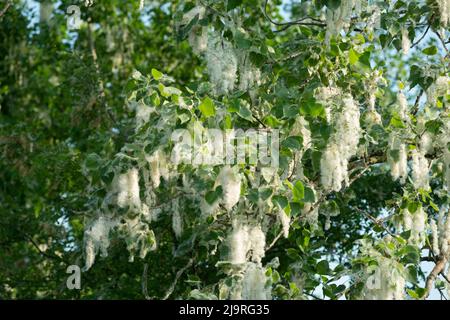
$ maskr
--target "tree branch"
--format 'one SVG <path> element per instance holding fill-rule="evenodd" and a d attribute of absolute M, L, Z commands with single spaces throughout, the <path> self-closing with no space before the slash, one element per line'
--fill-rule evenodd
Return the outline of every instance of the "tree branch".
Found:
<path fill-rule="evenodd" d="M 169 297 L 173 292 L 178 281 L 181 276 L 185 271 L 187 269 L 191 266 L 194 261 L 192 257 L 185 266 L 178 271 L 173 282 L 167 291 L 163 298 L 163 300 L 165 300 L 169 298 Z"/>
<path fill-rule="evenodd" d="M 9 1 L 8 1 L 5 6 L 0 12 L 0 17 L 2 17 L 6 12 L 8 10 L 12 3 Z"/>
<path fill-rule="evenodd" d="M 429 295 L 433 287 L 435 281 L 438 276 L 443 270 L 447 261 L 446 257 L 442 256 L 441 256 L 428 276 L 426 280 L 426 284 L 425 289 L 426 291 L 423 298 L 425 300 Z"/>

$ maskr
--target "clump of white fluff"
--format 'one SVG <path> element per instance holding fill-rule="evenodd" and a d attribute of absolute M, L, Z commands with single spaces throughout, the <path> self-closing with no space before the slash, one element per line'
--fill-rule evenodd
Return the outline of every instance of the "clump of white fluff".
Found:
<path fill-rule="evenodd" d="M 339 191 L 343 184 L 348 185 L 348 175 L 347 168 L 349 159 L 357 152 L 361 130 L 360 125 L 360 113 L 359 108 L 351 96 L 348 95 L 342 99 L 343 105 L 342 111 L 339 113 L 334 121 L 334 126 L 335 130 L 331 137 L 329 142 L 321 158 L 321 181 L 325 190 Z"/>
<path fill-rule="evenodd" d="M 430 225 L 430 227 L 432 235 L 432 248 L 434 255 L 438 256 L 440 254 L 439 241 L 438 232 L 438 228 L 436 222 L 433 220 L 431 220 Z"/>
<path fill-rule="evenodd" d="M 401 120 L 406 121 L 407 121 L 408 117 L 407 115 L 408 113 L 408 103 L 406 97 L 402 91 L 401 90 L 398 94 L 397 98 L 398 102 L 397 109 L 398 114 Z"/>
<path fill-rule="evenodd" d="M 173 200 L 172 201 L 172 228 L 174 233 L 177 238 L 180 238 L 183 232 L 183 223 L 179 207 L 179 199 L 177 198 Z"/>
<path fill-rule="evenodd" d="M 429 185 L 429 164 L 423 151 L 414 149 L 412 152 L 412 178 L 415 189 L 422 189 L 429 190 L 430 186 Z"/>
<path fill-rule="evenodd" d="M 376 257 L 377 263 L 376 267 L 367 268 L 366 282 L 363 294 L 363 298 L 366 300 L 404 300 L 404 293 L 406 282 L 404 274 L 398 269 L 400 268 L 396 262 L 377 253 Z"/>
<path fill-rule="evenodd" d="M 103 216 L 101 216 L 96 220 L 85 230 L 84 237 L 84 242 L 85 264 L 84 270 L 88 270 L 93 264 L 95 260 L 95 257 L 100 250 L 101 257 L 106 257 L 108 254 L 107 250 L 110 244 L 109 236 L 110 230 L 117 225 L 117 221 Z"/>
<path fill-rule="evenodd" d="M 125 173 L 120 175 L 116 178 L 115 187 L 117 194 L 117 203 L 119 207 L 123 208 L 127 206 L 137 208 L 141 208 L 141 202 L 139 192 L 140 192 L 139 183 L 139 172 L 137 168 L 132 168 Z"/>
<path fill-rule="evenodd" d="M 169 180 L 169 176 L 170 172 L 168 166 L 168 158 L 162 149 L 157 149 L 151 156 L 145 155 L 146 160 L 149 164 L 150 168 L 151 179 L 154 187 L 155 188 L 159 187 L 161 180 L 162 176 L 166 181 Z"/>
<path fill-rule="evenodd" d="M 389 135 L 389 142 L 388 140 L 389 149 L 387 158 L 391 169 L 391 175 L 394 180 L 400 180 L 401 183 L 404 184 L 406 180 L 408 172 L 407 161 L 407 151 L 406 146 L 396 134 L 397 133 L 393 132 Z"/>
<path fill-rule="evenodd" d="M 265 270 L 260 264 L 251 262 L 247 264 L 247 267 L 243 276 L 242 285 L 242 299 L 247 300 L 271 300 L 271 292 L 270 288 L 266 287 L 267 278 L 265 274 Z"/>
<path fill-rule="evenodd" d="M 223 190 L 223 203 L 225 208 L 229 211 L 237 204 L 240 198 L 241 183 L 241 179 L 240 175 L 236 172 L 236 168 L 231 168 L 228 164 L 221 169 L 215 183 L 215 188 L 220 185 Z"/>
<path fill-rule="evenodd" d="M 241 223 L 236 223 L 229 237 L 228 243 L 229 249 L 229 261 L 233 264 L 242 264 L 246 262 L 248 247 L 249 236 L 248 231 L 248 226 L 240 224 Z"/>
<path fill-rule="evenodd" d="M 241 219 L 237 219 L 233 221 L 233 228 L 229 236 L 228 242 L 229 252 L 229 261 L 233 264 L 242 264 L 246 262 L 248 257 L 255 263 L 260 263 L 265 254 L 265 234 L 259 225 L 251 225 L 247 224 Z"/>
<path fill-rule="evenodd" d="M 411 47 L 411 42 L 409 38 L 408 30 L 406 28 L 402 28 L 401 33 L 402 39 L 401 37 L 402 49 L 403 54 L 407 55 Z"/>
<path fill-rule="evenodd" d="M 296 119 L 291 131 L 291 135 L 294 136 L 300 136 L 302 137 L 302 141 L 303 149 L 305 150 L 310 148 L 312 143 L 311 133 L 310 129 L 309 122 L 305 120 L 305 118 L 299 115 Z"/>
<path fill-rule="evenodd" d="M 439 76 L 433 84 L 428 88 L 426 92 L 427 94 L 427 102 L 432 105 L 434 105 L 435 104 L 438 97 L 443 96 L 450 94 L 450 77 L 446 76 Z"/>
<path fill-rule="evenodd" d="M 330 106 L 342 93 L 340 89 L 340 88 L 335 87 L 332 86 L 328 87 L 320 87 L 316 89 L 315 93 L 315 97 L 316 101 L 323 105 L 325 109 L 327 123 L 331 121 L 331 113 L 332 109 Z"/>
<path fill-rule="evenodd" d="M 423 245 L 425 238 L 426 223 L 427 219 L 427 214 L 423 207 L 419 206 L 417 210 L 412 214 L 406 209 L 402 210 L 403 220 L 403 225 L 404 231 L 411 230 L 411 235 L 409 239 L 409 243 L 416 245 Z"/>
<path fill-rule="evenodd" d="M 290 226 L 291 218 L 291 217 L 285 213 L 283 209 L 279 208 L 278 209 L 277 214 L 282 227 L 283 232 L 283 236 L 288 239 Z"/>
<path fill-rule="evenodd" d="M 450 25 L 450 0 L 436 0 L 436 4 L 437 3 L 440 16 L 440 22 L 442 27 L 445 28 L 449 25 Z"/>
<path fill-rule="evenodd" d="M 430 227 L 432 235 L 432 247 L 434 255 L 438 256 L 441 255 L 445 257 L 449 258 L 450 254 L 449 246 L 450 244 L 450 223 L 449 210 L 447 206 L 443 206 L 440 210 L 437 222 L 433 220 L 430 223 Z"/>
<path fill-rule="evenodd" d="M 450 191 L 450 152 L 448 149 L 447 145 L 445 145 L 444 148 L 444 154 L 442 159 L 444 164 L 444 180 L 446 184 L 447 190 Z"/>
<path fill-rule="evenodd" d="M 148 224 L 144 222 L 142 222 L 139 216 L 132 218 L 125 218 L 121 220 L 118 224 L 119 233 L 123 239 L 124 238 L 127 245 L 127 249 L 130 255 L 128 261 L 133 262 L 136 254 L 138 254 L 140 258 L 144 259 L 149 250 L 156 250 L 156 243 L 154 234 L 152 230 L 150 230 Z"/>
<path fill-rule="evenodd" d="M 422 135 L 420 139 L 420 149 L 425 155 L 431 153 L 433 150 L 433 142 L 434 138 L 432 134 L 428 131 L 425 131 Z"/>
<path fill-rule="evenodd" d="M 205 56 L 209 76 L 211 81 L 214 85 L 215 93 L 220 95 L 222 94 L 226 94 L 234 89 L 237 77 L 238 61 L 231 43 L 217 35 L 212 35 L 209 39 Z"/>
<path fill-rule="evenodd" d="M 326 43 L 328 43 L 332 35 L 336 35 L 340 33 L 344 29 L 348 28 L 350 22 L 353 9 L 358 9 L 355 11 L 359 11 L 360 5 L 360 0 L 341 0 L 340 6 L 334 10 L 330 9 L 327 9 L 326 16 L 327 29 L 326 36 Z"/>
<path fill-rule="evenodd" d="M 260 85 L 261 83 L 261 73 L 260 69 L 256 67 L 252 64 L 248 55 L 241 55 L 239 63 L 239 90 L 246 91 Z"/>
<path fill-rule="evenodd" d="M 189 32 L 188 40 L 193 50 L 197 55 L 203 52 L 207 49 L 208 39 L 208 32 L 207 27 L 196 25 L 195 24 Z M 199 20 L 204 19 L 206 11 L 205 7 L 201 6 L 197 6 L 192 9 L 183 15 L 182 24 L 187 26 L 197 15 Z"/>
<path fill-rule="evenodd" d="M 138 129 L 144 125 L 148 122 L 151 114 L 154 110 L 154 108 L 149 107 L 142 103 L 139 103 L 136 108 L 136 117 L 135 115 L 136 123 L 136 128 Z"/>

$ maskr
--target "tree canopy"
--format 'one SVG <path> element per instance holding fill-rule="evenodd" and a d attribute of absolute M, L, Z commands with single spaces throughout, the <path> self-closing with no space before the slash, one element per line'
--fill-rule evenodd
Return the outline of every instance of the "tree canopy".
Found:
<path fill-rule="evenodd" d="M 303 1 L 259 0 L 114 0 L 108 1 L 88 0 L 34 1 L 6 0 L 0 6 L 0 298 L 135 299 L 381 299 L 386 300 L 450 298 L 450 76 L 450 0 L 307 0 Z M 67 288 L 69 265 L 82 268 L 80 290 Z M 221 153 L 228 146 L 238 154 Z"/>

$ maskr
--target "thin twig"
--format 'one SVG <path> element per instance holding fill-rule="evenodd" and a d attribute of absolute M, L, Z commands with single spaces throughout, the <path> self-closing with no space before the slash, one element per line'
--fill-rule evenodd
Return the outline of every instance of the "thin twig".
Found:
<path fill-rule="evenodd" d="M 425 31 L 421 37 L 415 42 L 411 45 L 411 48 L 413 48 L 417 45 L 423 40 L 430 29 L 431 25 L 428 25 Z"/>
<path fill-rule="evenodd" d="M 98 76 L 100 93 L 100 97 L 103 101 L 105 105 L 107 113 L 110 118 L 115 125 L 117 126 L 117 122 L 113 114 L 112 114 L 107 102 L 105 88 L 104 83 L 101 77 L 100 70 L 98 62 L 98 58 L 95 46 L 94 39 L 92 34 L 92 30 L 91 23 L 88 23 L 88 25 L 87 29 L 90 49 L 93 61 L 97 76 Z"/>
<path fill-rule="evenodd" d="M 283 22 L 284 23 L 277 22 L 270 18 L 267 12 L 267 10 L 268 0 L 265 0 L 265 2 L 263 8 L 263 12 L 266 18 L 273 24 L 277 26 L 281 26 L 285 27 L 281 30 L 277 31 L 282 31 L 286 29 L 291 26 L 295 25 L 316 26 L 324 27 L 327 25 L 326 24 L 319 20 L 309 17 L 305 17 L 295 21 Z M 309 19 L 315 21 L 317 22 L 302 22 L 307 19 Z"/>
<path fill-rule="evenodd" d="M 178 281 L 181 276 L 185 271 L 187 269 L 191 266 L 193 262 L 193 258 L 191 258 L 185 266 L 178 271 L 176 275 L 174 280 L 164 296 L 163 299 L 164 300 L 168 299 L 169 297 L 173 292 Z"/>
<path fill-rule="evenodd" d="M 0 10 L 0 17 L 2 17 L 6 12 L 8 10 L 12 3 L 9 1 L 8 1 L 5 6 L 2 10 L 1 12 Z"/>
<path fill-rule="evenodd" d="M 151 299 L 148 293 L 147 282 L 148 284 L 148 264 L 146 263 L 145 262 L 142 277 L 142 291 L 144 296 L 146 300 L 151 300 Z"/>

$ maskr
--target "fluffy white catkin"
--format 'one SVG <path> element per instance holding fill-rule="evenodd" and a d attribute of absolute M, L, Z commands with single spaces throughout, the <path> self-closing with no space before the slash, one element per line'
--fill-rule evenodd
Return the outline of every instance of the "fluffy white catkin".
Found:
<path fill-rule="evenodd" d="M 223 197 L 224 207 L 229 211 L 237 204 L 240 198 L 241 182 L 241 178 L 238 173 L 234 172 L 236 171 L 228 165 L 226 165 L 220 171 L 215 183 L 215 187 L 222 186 L 223 190 Z"/>
<path fill-rule="evenodd" d="M 325 190 L 329 190 L 338 191 L 342 188 L 343 184 L 348 185 L 348 173 L 347 168 L 349 159 L 357 152 L 361 132 L 360 123 L 360 112 L 358 106 L 350 95 L 346 95 L 342 100 L 343 107 L 341 111 L 334 120 L 335 131 L 330 138 L 329 143 L 323 153 L 321 160 L 321 181 Z"/>
<path fill-rule="evenodd" d="M 247 300 L 266 300 L 271 299 L 271 295 L 270 288 L 266 288 L 266 283 L 267 279 L 264 268 L 260 264 L 254 263 L 248 263 L 242 282 L 242 299 Z"/>
<path fill-rule="evenodd" d="M 423 189 L 427 190 L 430 188 L 429 183 L 429 164 L 423 152 L 419 150 L 412 150 L 412 176 L 414 187 L 417 189 Z"/>

